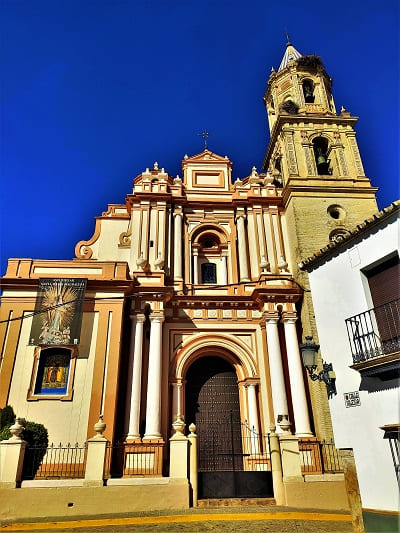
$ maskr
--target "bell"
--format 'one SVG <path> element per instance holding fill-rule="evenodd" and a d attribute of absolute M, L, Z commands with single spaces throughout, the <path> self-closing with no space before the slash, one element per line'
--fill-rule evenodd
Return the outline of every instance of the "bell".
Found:
<path fill-rule="evenodd" d="M 317 159 L 317 166 L 321 165 L 326 163 L 326 159 L 324 155 L 320 154 Z"/>

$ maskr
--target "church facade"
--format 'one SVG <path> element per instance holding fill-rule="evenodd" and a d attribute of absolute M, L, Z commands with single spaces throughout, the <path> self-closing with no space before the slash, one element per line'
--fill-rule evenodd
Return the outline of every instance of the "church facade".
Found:
<path fill-rule="evenodd" d="M 256 435 L 266 435 L 275 424 L 279 434 L 281 421 L 289 420 L 292 433 L 300 439 L 326 439 L 333 436 L 325 383 L 311 382 L 302 366 L 299 345 L 307 334 L 318 341 L 307 276 L 297 265 L 327 242 L 336 239 L 376 211 L 375 190 L 364 172 L 354 129 L 357 119 L 344 109 L 337 113 L 331 90 L 332 82 L 318 56 L 302 56 L 289 42 L 278 71 L 270 74 L 264 99 L 270 127 L 270 140 L 261 172 L 251 168 L 249 175 L 232 183 L 232 160 L 207 150 L 182 160 L 182 176 L 173 177 L 156 163 L 137 176 L 123 204 L 111 204 L 96 220 L 92 238 L 78 242 L 73 260 L 10 259 L 1 284 L 3 290 L 0 331 L 1 360 L 0 375 L 0 406 L 12 405 L 18 416 L 44 423 L 53 442 L 82 442 L 93 435 L 93 426 L 102 413 L 107 426 L 104 434 L 111 443 L 117 441 L 146 449 L 151 445 L 161 450 L 159 474 L 169 475 L 166 465 L 171 425 L 180 414 L 186 424 L 196 423 L 200 453 L 208 460 L 236 425 L 243 425 Z M 78 334 L 72 330 L 79 314 Z M 42 302 L 41 311 L 37 306 L 39 296 Z"/>

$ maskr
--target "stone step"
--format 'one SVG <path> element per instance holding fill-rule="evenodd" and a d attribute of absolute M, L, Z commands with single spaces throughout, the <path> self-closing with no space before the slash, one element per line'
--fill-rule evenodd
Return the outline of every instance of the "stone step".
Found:
<path fill-rule="evenodd" d="M 254 507 L 271 506 L 275 506 L 276 502 L 274 498 L 217 498 L 213 499 L 202 499 L 198 500 L 198 508 L 210 508 L 233 507 Z"/>

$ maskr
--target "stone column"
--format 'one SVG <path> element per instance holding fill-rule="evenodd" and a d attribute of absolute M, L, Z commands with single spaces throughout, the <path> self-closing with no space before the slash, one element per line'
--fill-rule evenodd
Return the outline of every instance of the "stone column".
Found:
<path fill-rule="evenodd" d="M 126 439 L 129 440 L 140 438 L 139 428 L 140 418 L 141 394 L 142 362 L 143 336 L 143 327 L 145 320 L 145 315 L 133 315 L 131 318 L 132 323 L 130 351 L 128 372 L 129 372 L 128 378 L 131 386 L 130 394 L 127 395 L 127 407 L 126 411 L 128 415 L 128 429 Z"/>
<path fill-rule="evenodd" d="M 178 281 L 182 281 L 183 277 L 182 276 L 182 220 L 183 216 L 182 213 L 174 213 L 174 280 Z"/>
<path fill-rule="evenodd" d="M 278 316 L 265 317 L 267 342 L 271 383 L 272 400 L 274 413 L 274 423 L 277 424 L 277 419 L 279 415 L 288 415 L 288 408 L 284 374 L 283 369 L 278 328 Z M 277 431 L 280 431 L 279 425 Z"/>
<path fill-rule="evenodd" d="M 150 318 L 151 325 L 150 332 L 149 357 L 147 393 L 146 424 L 144 439 L 154 439 L 161 440 L 161 383 L 162 361 L 162 325 L 165 318 L 161 315 L 152 315 Z"/>
<path fill-rule="evenodd" d="M 198 267 L 198 250 L 194 249 L 193 250 L 193 283 L 194 285 L 198 285 L 199 284 Z"/>
<path fill-rule="evenodd" d="M 172 383 L 172 420 L 176 419 L 178 415 L 182 415 L 181 400 L 182 388 L 182 384 L 181 380 L 176 382 Z"/>
<path fill-rule="evenodd" d="M 250 281 L 249 276 L 247 260 L 247 253 L 245 231 L 245 215 L 240 213 L 237 217 L 237 223 L 238 245 L 239 265 L 239 269 L 240 281 L 243 282 Z"/>
<path fill-rule="evenodd" d="M 227 258 L 225 254 L 223 253 L 221 257 L 221 285 L 227 285 L 228 281 L 227 272 Z"/>
<path fill-rule="evenodd" d="M 249 383 L 245 385 L 247 390 L 248 410 L 248 421 L 250 429 L 250 433 L 251 453 L 256 454 L 260 453 L 259 438 L 258 411 L 257 406 L 256 387 L 256 383 Z"/>
<path fill-rule="evenodd" d="M 296 317 L 284 317 L 283 319 L 285 334 L 289 372 L 294 418 L 297 436 L 312 436 L 310 425 L 307 402 L 304 383 L 302 365 L 296 328 Z"/>

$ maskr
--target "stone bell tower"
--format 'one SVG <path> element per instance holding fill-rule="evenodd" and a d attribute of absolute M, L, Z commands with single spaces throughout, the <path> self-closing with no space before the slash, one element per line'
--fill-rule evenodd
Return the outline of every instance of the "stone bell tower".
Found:
<path fill-rule="evenodd" d="M 303 259 L 313 254 L 332 240 L 340 239 L 346 232 L 377 211 L 375 195 L 377 189 L 372 187 L 365 174 L 356 138 L 355 125 L 358 119 L 343 108 L 337 113 L 332 93 L 332 81 L 319 57 L 314 55 L 302 55 L 289 41 L 277 72 L 273 68 L 269 78 L 264 98 L 270 129 L 270 141 L 264 160 L 264 169 L 274 178 L 274 182 L 282 191 L 288 253 L 288 259 L 294 276 L 305 289 L 309 288 L 307 275 L 299 270 L 298 265 Z M 314 382 L 309 385 L 314 412 L 321 413 L 315 419 L 318 434 L 329 434 L 329 409 L 323 383 Z M 301 314 L 303 330 L 303 336 L 311 334 L 317 340 L 311 296 L 305 291 Z"/>
<path fill-rule="evenodd" d="M 278 71 L 270 74 L 264 99 L 268 115 L 271 138 L 263 165 L 282 188 L 288 226 L 292 229 L 289 237 L 291 241 L 292 259 L 295 264 L 347 230 L 377 211 L 375 196 L 376 188 L 371 187 L 370 181 L 365 175 L 354 128 L 358 119 L 344 109 L 337 113 L 331 90 L 332 80 L 327 73 L 320 58 L 313 55 L 301 55 L 289 41 Z"/>

